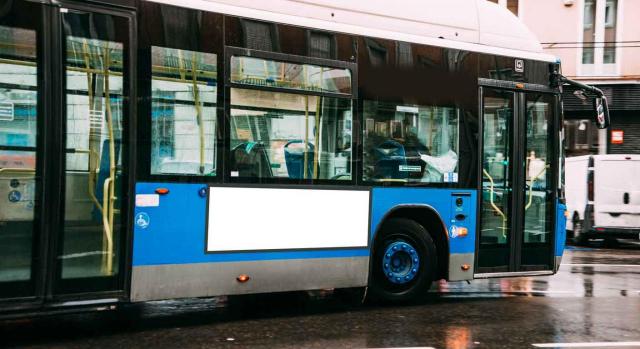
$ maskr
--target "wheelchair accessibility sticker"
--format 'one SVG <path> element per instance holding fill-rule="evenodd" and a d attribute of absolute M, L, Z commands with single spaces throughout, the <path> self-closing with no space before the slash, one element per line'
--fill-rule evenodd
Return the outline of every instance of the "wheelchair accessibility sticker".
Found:
<path fill-rule="evenodd" d="M 146 212 L 141 212 L 136 215 L 135 220 L 136 225 L 141 228 L 144 229 L 148 227 L 150 223 L 150 218 Z"/>
<path fill-rule="evenodd" d="M 16 190 L 11 190 L 8 195 L 8 199 L 10 202 L 15 203 L 21 201 L 22 197 L 22 193 L 21 192 Z"/>

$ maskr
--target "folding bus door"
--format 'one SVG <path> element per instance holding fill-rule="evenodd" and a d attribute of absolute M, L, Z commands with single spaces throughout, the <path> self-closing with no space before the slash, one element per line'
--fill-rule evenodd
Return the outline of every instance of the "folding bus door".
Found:
<path fill-rule="evenodd" d="M 522 92 L 517 90 L 482 87 L 482 170 L 480 217 L 480 233 L 478 245 L 476 276 L 489 276 L 504 273 L 523 273 L 553 270 L 553 242 L 555 211 L 554 204 L 554 152 L 553 131 L 556 97 L 549 93 Z"/>
<path fill-rule="evenodd" d="M 123 13 L 95 6 L 69 4 L 62 4 L 59 14 L 60 31 L 58 37 L 59 56 L 63 67 L 61 84 L 65 87 L 61 95 L 62 115 L 61 153 L 57 169 L 61 175 L 58 228 L 55 241 L 51 293 L 56 294 L 66 294 L 110 291 L 122 289 L 123 249 L 126 237 L 130 192 L 129 133 L 128 126 L 131 122 L 132 93 L 130 64 L 132 40 L 131 29 L 133 17 L 128 13 Z"/>
<path fill-rule="evenodd" d="M 37 282 L 41 274 L 38 264 L 40 249 L 40 221 L 42 205 L 42 153 L 37 150 L 43 147 L 43 68 L 42 21 L 44 5 L 19 0 L 0 4 L 0 299 L 30 298 L 35 296 Z"/>

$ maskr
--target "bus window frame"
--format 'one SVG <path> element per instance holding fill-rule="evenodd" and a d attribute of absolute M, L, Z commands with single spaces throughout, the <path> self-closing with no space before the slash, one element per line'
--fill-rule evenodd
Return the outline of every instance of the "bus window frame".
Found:
<path fill-rule="evenodd" d="M 137 75 L 138 85 L 138 100 L 137 104 L 138 112 L 137 123 L 138 136 L 144 133 L 145 137 L 138 137 L 136 141 L 137 155 L 136 183 L 142 182 L 165 183 L 222 183 L 223 160 L 221 156 L 224 154 L 222 137 L 225 125 L 224 114 L 224 97 L 225 79 L 220 77 L 225 73 L 224 54 L 224 33 L 214 40 L 209 49 L 203 49 L 201 41 L 198 48 L 180 44 L 168 44 L 166 40 L 159 42 L 157 38 L 148 35 L 144 30 L 149 23 L 141 17 L 149 12 L 153 12 L 155 6 L 158 11 L 162 8 L 177 8 L 187 11 L 197 12 L 214 18 L 221 33 L 224 31 L 225 14 L 171 4 L 144 2 L 137 6 L 136 21 L 136 33 L 137 47 L 136 58 L 138 65 Z M 151 158 L 152 142 L 151 138 L 152 126 L 151 112 L 152 108 L 152 83 L 153 73 L 151 68 L 152 62 L 151 52 L 152 47 L 156 47 L 203 53 L 216 55 L 217 84 L 216 99 L 216 115 L 215 119 L 216 139 L 213 143 L 215 147 L 216 159 L 215 167 L 216 175 L 211 176 L 196 174 L 164 173 L 151 173 Z M 197 40 L 201 40 L 200 36 Z"/>
<path fill-rule="evenodd" d="M 357 185 L 359 176 L 357 163 L 359 163 L 361 152 L 359 130 L 358 89 L 358 68 L 356 62 L 351 62 L 265 51 L 256 50 L 231 46 L 225 46 L 224 53 L 224 129 L 223 144 L 221 148 L 223 152 L 222 157 L 223 163 L 222 182 L 237 185 L 285 185 L 297 188 L 302 185 L 313 186 L 352 187 Z M 351 170 L 351 178 L 347 180 L 321 179 L 295 179 L 278 177 L 268 178 L 262 178 L 232 177 L 228 166 L 230 159 L 230 149 L 231 95 L 231 88 L 248 90 L 274 92 L 290 94 L 336 98 L 351 101 L 352 121 L 352 136 L 351 159 L 349 163 Z M 247 57 L 263 59 L 286 63 L 318 65 L 324 67 L 350 70 L 351 76 L 351 94 L 309 91 L 286 88 L 251 85 L 231 82 L 231 74 L 230 63 L 233 56 L 238 57 Z"/>

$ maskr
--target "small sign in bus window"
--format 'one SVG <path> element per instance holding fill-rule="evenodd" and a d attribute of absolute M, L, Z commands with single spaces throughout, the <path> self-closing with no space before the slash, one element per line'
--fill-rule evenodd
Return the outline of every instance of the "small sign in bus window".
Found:
<path fill-rule="evenodd" d="M 14 119 L 14 104 L 10 102 L 0 102 L 0 121 L 13 121 Z"/>

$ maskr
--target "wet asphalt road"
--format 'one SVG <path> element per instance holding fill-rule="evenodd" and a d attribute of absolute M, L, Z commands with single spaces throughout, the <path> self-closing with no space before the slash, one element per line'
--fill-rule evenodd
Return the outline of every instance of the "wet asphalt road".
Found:
<path fill-rule="evenodd" d="M 0 322 L 0 347 L 52 348 L 383 348 L 418 347 L 449 348 L 533 348 L 534 344 L 552 346 L 556 343 L 610 342 L 611 346 L 640 347 L 640 245 L 625 245 L 616 249 L 594 248 L 574 248 L 566 251 L 560 272 L 553 276 L 505 279 L 478 280 L 470 282 L 438 283 L 431 297 L 423 303 L 399 306 L 379 305 L 359 305 L 347 296 L 329 291 L 306 292 L 225 298 L 154 302 L 131 308 L 125 316 L 112 313 L 88 314 L 6 322 Z"/>

